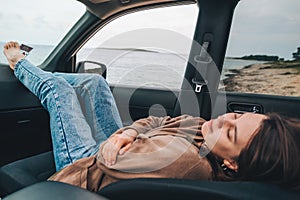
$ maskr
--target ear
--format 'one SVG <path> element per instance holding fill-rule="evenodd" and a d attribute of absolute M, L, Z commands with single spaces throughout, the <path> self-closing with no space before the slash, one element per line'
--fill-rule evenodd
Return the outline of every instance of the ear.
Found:
<path fill-rule="evenodd" d="M 236 161 L 234 160 L 230 160 L 224 159 L 223 162 L 225 166 L 226 164 L 226 167 L 232 170 L 237 172 L 238 170 L 238 165 Z"/>

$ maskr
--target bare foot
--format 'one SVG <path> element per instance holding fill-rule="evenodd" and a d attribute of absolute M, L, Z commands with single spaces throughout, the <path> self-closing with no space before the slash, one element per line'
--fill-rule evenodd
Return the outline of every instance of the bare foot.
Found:
<path fill-rule="evenodd" d="M 4 45 L 4 54 L 6 57 L 9 63 L 11 69 L 14 70 L 14 68 L 18 61 L 25 57 L 20 51 L 20 47 L 18 43 L 16 42 L 9 42 Z"/>

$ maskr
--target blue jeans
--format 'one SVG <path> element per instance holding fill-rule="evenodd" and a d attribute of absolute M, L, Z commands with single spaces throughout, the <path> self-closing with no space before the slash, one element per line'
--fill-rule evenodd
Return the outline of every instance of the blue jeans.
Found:
<path fill-rule="evenodd" d="M 113 132 L 122 127 L 122 123 L 112 94 L 108 85 L 102 76 L 94 74 L 79 74 L 57 73 L 46 72 L 24 59 L 16 64 L 14 72 L 16 77 L 35 95 L 39 98 L 43 107 L 49 112 L 50 118 L 50 124 L 53 147 L 54 157 L 57 171 L 81 158 L 96 154 L 101 143 L 107 139 Z"/>

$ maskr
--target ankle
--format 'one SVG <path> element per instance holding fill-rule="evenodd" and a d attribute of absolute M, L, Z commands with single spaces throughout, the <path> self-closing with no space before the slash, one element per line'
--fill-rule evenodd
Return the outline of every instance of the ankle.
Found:
<path fill-rule="evenodd" d="M 15 65 L 21 60 L 26 57 L 25 56 L 25 55 L 21 53 L 18 53 L 16 54 L 10 58 L 9 62 L 10 66 L 11 69 L 14 70 Z"/>

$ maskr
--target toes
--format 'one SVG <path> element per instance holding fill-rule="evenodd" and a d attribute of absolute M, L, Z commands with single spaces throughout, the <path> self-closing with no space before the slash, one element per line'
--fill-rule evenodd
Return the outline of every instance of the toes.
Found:
<path fill-rule="evenodd" d="M 12 41 L 8 42 L 4 45 L 5 50 L 6 49 L 13 48 L 20 48 L 19 44 L 17 43 L 19 42 L 15 42 Z"/>
<path fill-rule="evenodd" d="M 17 42 L 12 42 L 12 46 L 16 48 L 20 47 L 19 46 Z"/>
<path fill-rule="evenodd" d="M 4 46 L 5 49 L 7 49 L 11 48 L 12 44 L 11 40 L 10 42 L 7 42 Z"/>
<path fill-rule="evenodd" d="M 18 42 L 15 42 L 15 47 L 19 49 L 20 47 Z"/>

